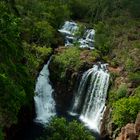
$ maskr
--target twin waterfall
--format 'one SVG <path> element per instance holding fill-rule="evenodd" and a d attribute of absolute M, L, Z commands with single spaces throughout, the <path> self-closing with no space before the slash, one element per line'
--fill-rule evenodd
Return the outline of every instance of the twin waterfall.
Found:
<path fill-rule="evenodd" d="M 100 133 L 100 128 L 105 108 L 106 97 L 107 95 L 107 91 L 109 83 L 109 74 L 107 68 L 107 64 L 103 64 L 99 63 L 95 65 L 90 69 L 83 73 L 83 75 L 79 85 L 77 89 L 77 92 L 75 92 L 71 107 L 69 114 L 73 116 L 78 115 L 80 120 L 87 126 L 91 129 L 93 129 L 95 132 Z M 36 111 L 36 116 L 35 121 L 44 124 L 48 123 L 50 120 L 50 118 L 56 115 L 55 102 L 52 96 L 53 91 L 49 78 L 49 71 L 48 66 L 50 62 L 50 59 L 46 65 L 45 64 L 37 79 L 35 90 L 35 94 L 34 98 Z M 70 39 L 74 40 L 75 37 L 73 36 L 74 32 L 79 28 L 75 22 L 70 22 L 66 21 L 64 27 L 58 31 L 66 35 L 67 40 L 70 45 Z M 95 32 L 94 29 L 87 29 L 83 37 L 84 38 L 79 39 L 80 45 L 81 48 L 86 47 L 93 49 L 94 36 Z"/>
<path fill-rule="evenodd" d="M 72 107 L 70 113 L 72 115 L 78 115 L 80 116 L 80 120 L 84 122 L 89 128 L 99 133 L 100 131 L 100 126 L 101 122 L 105 107 L 105 103 L 106 99 L 108 86 L 109 82 L 109 75 L 107 71 L 106 64 L 100 64 L 99 62 L 99 64 L 92 66 L 94 67 L 90 69 L 83 74 L 80 84 L 76 93 L 75 94 L 73 101 Z"/>
<path fill-rule="evenodd" d="M 49 75 L 49 71 L 48 66 L 50 62 L 50 59 L 46 65 L 45 64 L 37 79 L 37 81 L 35 89 L 35 94 L 34 98 L 36 111 L 36 117 L 35 121 L 40 123 L 43 124 L 44 124 L 48 123 L 52 116 L 54 116 L 56 114 L 55 107 L 55 102 L 52 96 L 52 94 L 53 90 L 51 84 L 50 85 Z"/>

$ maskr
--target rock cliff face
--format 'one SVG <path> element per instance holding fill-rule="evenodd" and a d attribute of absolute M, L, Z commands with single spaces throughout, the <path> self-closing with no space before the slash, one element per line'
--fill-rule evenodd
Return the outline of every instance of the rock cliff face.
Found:
<path fill-rule="evenodd" d="M 135 122 L 136 123 L 129 123 L 124 127 L 122 127 L 121 132 L 119 135 L 116 139 L 117 140 L 136 140 L 140 139 L 140 112 L 137 116 L 137 118 Z"/>
<path fill-rule="evenodd" d="M 56 79 L 51 76 L 50 77 L 50 78 L 52 82 L 52 84 L 55 90 L 54 92 L 54 96 L 57 106 L 58 110 L 59 109 L 65 113 L 67 109 L 71 106 L 70 105 L 73 95 L 74 88 L 76 88 L 77 83 L 77 79 L 81 78 L 80 77 L 80 74 L 79 74 L 75 72 L 71 69 L 67 69 L 66 72 L 66 80 L 63 82 L 65 83 L 63 83 L 56 78 Z M 53 75 L 53 70 L 55 70 L 57 69 L 54 69 L 54 65 L 50 65 L 50 75 Z"/>

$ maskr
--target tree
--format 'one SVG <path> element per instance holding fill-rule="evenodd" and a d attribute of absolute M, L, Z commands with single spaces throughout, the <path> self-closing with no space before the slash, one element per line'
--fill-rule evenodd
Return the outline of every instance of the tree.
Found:
<path fill-rule="evenodd" d="M 91 133 L 87 130 L 85 129 L 83 125 L 74 120 L 75 121 L 70 122 L 67 122 L 66 119 L 62 118 L 54 118 L 48 126 L 44 132 L 44 135 L 38 140 L 47 140 L 45 139 L 50 140 L 95 140 Z"/>
<path fill-rule="evenodd" d="M 120 127 L 121 127 L 128 123 L 133 121 L 134 122 L 138 113 L 140 110 L 140 98 L 138 97 L 130 97 L 128 98 L 123 98 L 117 101 L 113 104 L 113 119 L 114 123 Z"/>

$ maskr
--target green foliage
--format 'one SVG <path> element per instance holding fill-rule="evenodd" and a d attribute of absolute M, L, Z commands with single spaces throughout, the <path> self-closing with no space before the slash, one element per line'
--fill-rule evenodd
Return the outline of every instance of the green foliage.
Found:
<path fill-rule="evenodd" d="M 117 101 L 113 104 L 113 110 L 112 115 L 113 113 L 113 119 L 114 123 L 120 127 L 121 127 L 130 122 L 134 122 L 138 113 L 140 110 L 140 98 L 134 97 L 130 97 L 128 98 L 123 98 Z"/>
<path fill-rule="evenodd" d="M 131 82 L 135 84 L 135 86 L 139 85 L 140 81 L 140 72 L 136 72 L 132 73 L 133 72 L 129 73 L 128 77 Z"/>
<path fill-rule="evenodd" d="M 38 21 L 40 22 L 36 22 L 34 26 L 35 26 L 33 30 L 33 36 L 32 34 L 34 42 L 38 44 L 39 43 L 42 45 L 46 45 L 50 46 L 53 42 L 54 38 L 54 30 L 52 26 L 50 26 L 48 22 L 44 21 Z"/>
<path fill-rule="evenodd" d="M 127 94 L 127 85 L 125 84 L 121 84 L 118 89 L 117 92 L 117 99 L 119 99 L 125 97 Z"/>
<path fill-rule="evenodd" d="M 1 0 L 0 3 L 0 80 L 1 84 L 0 91 L 0 123 L 3 128 L 17 122 L 17 115 L 22 105 L 29 105 L 32 100 L 34 88 L 34 81 L 39 65 L 43 63 L 53 50 L 49 47 L 53 44 L 57 44 L 57 33 L 56 31 L 65 20 L 69 19 L 71 12 L 73 18 L 77 20 L 78 19 L 85 21 L 93 25 L 93 21 L 96 22 L 95 31 L 96 29 L 95 44 L 96 50 L 91 52 L 88 60 L 92 62 L 99 58 L 99 51 L 101 56 L 111 54 L 110 58 L 114 60 L 113 65 L 117 65 L 124 66 L 126 71 L 129 72 L 129 77 L 130 82 L 135 83 L 134 97 L 126 98 L 127 94 L 127 89 L 126 85 L 120 85 L 117 91 L 113 90 L 109 96 L 109 100 L 113 103 L 115 101 L 114 105 L 113 116 L 116 125 L 121 126 L 127 122 L 134 121 L 136 114 L 140 108 L 138 103 L 139 101 L 139 89 L 140 75 L 138 71 L 139 65 L 139 41 L 140 35 L 139 30 L 140 4 L 139 0 L 130 0 L 132 1 L 124 0 L 119 1 L 117 0 L 112 1 L 110 0 L 70 0 L 66 1 L 58 0 L 17 0 L 9 1 Z M 67 70 L 79 71 L 80 66 L 84 64 L 82 59 L 87 58 L 85 54 L 89 55 L 84 51 L 83 55 L 81 55 L 81 50 L 77 48 L 69 48 L 54 56 L 53 60 L 55 75 L 57 78 L 63 81 L 66 75 Z M 78 138 L 74 136 L 80 131 L 80 135 L 82 132 L 81 127 L 77 127 L 77 123 L 67 125 L 72 129 L 67 132 L 71 134 L 71 140 Z M 59 125 L 59 129 L 64 133 L 63 128 L 67 126 L 65 121 L 60 121 L 62 125 Z M 61 139 L 60 133 L 55 132 L 52 139 Z M 83 29 L 81 25 L 81 30 L 75 34 L 81 36 Z M 0 139 L 4 138 L 0 127 Z M 109 57 L 105 56 L 104 58 L 108 61 Z"/>
<path fill-rule="evenodd" d="M 129 11 L 131 15 L 132 16 L 138 18 L 136 17 L 140 17 L 140 13 L 139 9 L 140 5 L 140 1 L 138 0 L 133 0 L 129 1 L 127 0 L 123 0 L 122 3 L 124 9 Z"/>
<path fill-rule="evenodd" d="M 110 49 L 111 51 L 111 47 L 110 34 L 111 36 L 110 31 L 110 27 L 106 24 L 102 23 L 104 22 L 98 22 L 100 23 L 96 24 L 95 29 L 96 30 L 95 37 L 95 48 L 100 51 L 101 54 L 104 55 L 108 53 L 109 53 Z"/>
<path fill-rule="evenodd" d="M 140 86 L 136 87 L 138 88 L 135 88 L 134 92 L 133 92 L 135 97 L 136 97 L 140 98 Z"/>
<path fill-rule="evenodd" d="M 52 48 L 44 46 L 40 46 L 36 44 L 28 44 L 25 42 L 23 42 L 23 45 L 25 53 L 25 57 L 24 62 L 25 60 L 24 64 L 25 62 L 27 67 L 28 67 L 29 71 L 30 72 L 32 77 L 35 77 L 37 75 L 39 67 L 40 67 L 40 65 L 44 64 L 44 60 L 45 62 L 51 54 L 52 52 Z"/>
<path fill-rule="evenodd" d="M 82 38 L 85 31 L 85 26 L 84 25 L 79 23 L 78 25 L 79 29 L 74 33 L 74 36 L 77 38 Z"/>
<path fill-rule="evenodd" d="M 9 8 L 9 4 L 4 1 L 0 1 L 0 85 L 1 83 L 0 90 L 0 123 L 2 127 L 10 127 L 12 124 L 17 122 L 17 116 L 20 110 L 23 105 L 30 107 L 31 107 L 31 103 L 33 98 L 34 92 L 34 86 L 35 76 L 36 76 L 39 65 L 43 63 L 51 52 L 52 50 L 51 48 L 43 47 L 37 46 L 39 45 L 34 45 L 33 47 L 29 47 L 32 45 L 24 45 L 28 43 L 22 43 L 22 39 L 20 38 L 22 25 L 22 19 L 13 14 Z"/>
<path fill-rule="evenodd" d="M 56 75 L 61 79 L 64 80 L 67 68 L 68 69 L 74 69 L 75 71 L 79 69 L 82 63 L 80 59 L 80 52 L 81 52 L 79 48 L 75 47 L 72 47 L 65 49 L 63 52 L 58 54 L 54 56 L 52 64 L 53 62 L 55 66 L 56 64 L 58 67 L 57 66 L 57 71 Z M 58 71 L 59 70 L 61 71 Z"/>
<path fill-rule="evenodd" d="M 88 13 L 89 7 L 91 3 L 91 0 L 84 0 L 86 1 L 80 0 L 69 0 L 69 5 L 70 9 L 72 12 L 72 17 L 78 19 L 83 19 L 87 16 L 86 13 Z"/>
<path fill-rule="evenodd" d="M 66 19 L 69 19 L 69 17 L 71 14 L 71 13 L 68 7 L 67 3 L 63 2 L 65 1 L 57 0 L 52 1 L 48 0 L 43 2 L 46 2 L 44 3 L 46 7 L 45 9 L 46 11 L 46 19 L 50 22 L 53 27 L 58 28 L 59 28 L 61 24 L 63 24 Z"/>
<path fill-rule="evenodd" d="M 47 140 L 45 139 L 50 140 L 94 140 L 94 138 L 89 131 L 84 128 L 84 126 L 76 121 L 68 122 L 63 118 L 54 118 L 46 129 L 43 136 L 38 140 Z"/>
<path fill-rule="evenodd" d="M 124 18 L 125 17 L 136 18 L 140 17 L 140 9 L 139 11 L 140 4 L 139 0 L 130 0 L 132 1 L 126 0 L 120 0 L 122 1 L 115 0 L 111 1 L 111 0 L 75 0 L 69 0 L 68 6 L 69 4 L 70 9 L 72 12 L 72 18 L 81 20 L 92 23 L 94 22 L 103 21 L 109 20 L 109 18 L 113 17 L 117 18 L 121 16 Z"/>
<path fill-rule="evenodd" d="M 129 71 L 133 71 L 134 67 L 134 61 L 131 59 L 129 57 L 126 61 L 126 69 Z"/>
<path fill-rule="evenodd" d="M 56 35 L 56 31 L 65 20 L 69 18 L 70 14 L 70 12 L 66 3 L 62 1 L 58 0 L 52 0 L 54 1 L 46 0 L 32 0 L 29 2 L 28 0 L 20 1 L 16 0 L 15 4 L 19 12 L 22 19 L 22 35 L 23 39 L 27 41 L 29 43 L 36 43 L 42 45 L 47 45 L 56 44 L 57 42 L 54 36 Z"/>
<path fill-rule="evenodd" d="M 2 131 L 2 128 L 0 126 L 0 140 L 4 140 L 4 135 Z"/>
<path fill-rule="evenodd" d="M 122 98 L 129 96 L 127 95 L 128 89 L 126 84 L 122 83 L 122 85 L 121 83 L 117 90 L 115 89 L 110 90 L 109 95 L 109 102 L 111 106 L 114 102 L 115 102 Z"/>
<path fill-rule="evenodd" d="M 140 41 L 138 40 L 134 40 L 132 43 L 132 47 L 135 48 L 139 48 L 140 50 Z"/>
<path fill-rule="evenodd" d="M 9 79 L 3 74 L 0 74 L 1 87 L 0 88 L 0 104 L 1 102 L 0 109 L 0 115 L 3 121 L 1 124 L 1 125 L 5 124 L 3 125 L 9 125 L 13 123 L 13 122 L 16 123 L 17 119 L 16 117 L 18 113 L 18 112 L 23 104 L 24 104 L 25 100 L 25 92 L 23 88 L 19 86 L 15 85 L 15 83 Z M 8 117 L 7 115 L 8 113 Z"/>

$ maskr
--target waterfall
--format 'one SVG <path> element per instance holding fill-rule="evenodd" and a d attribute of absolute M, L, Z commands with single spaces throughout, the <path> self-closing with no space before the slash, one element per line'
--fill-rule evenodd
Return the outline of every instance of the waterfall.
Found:
<path fill-rule="evenodd" d="M 35 103 L 36 115 L 35 121 L 40 123 L 44 124 L 49 122 L 50 118 L 56 114 L 55 107 L 55 102 L 52 96 L 53 89 L 52 88 L 51 83 L 50 85 L 49 75 L 49 71 L 48 67 L 50 62 L 50 59 L 46 65 L 45 64 L 39 75 L 37 79 L 36 85 L 35 88 L 35 94 L 34 99 Z"/>
<path fill-rule="evenodd" d="M 77 23 L 76 23 L 72 21 L 65 21 L 65 22 L 61 29 L 57 30 L 65 36 L 65 46 L 72 46 L 74 42 L 75 40 L 76 42 L 76 37 L 74 36 L 76 32 L 77 32 L 79 27 L 78 27 Z"/>
<path fill-rule="evenodd" d="M 85 33 L 84 34 L 82 39 L 79 39 L 80 47 L 83 48 L 88 47 L 86 48 L 94 49 L 94 45 L 93 47 L 94 43 L 94 39 L 95 31 L 94 29 L 87 29 Z"/>
<path fill-rule="evenodd" d="M 61 32 L 63 34 L 71 36 L 74 36 L 75 33 L 78 29 L 77 23 L 76 23 L 72 21 L 66 21 L 62 27 L 62 28 L 57 31 Z"/>
<path fill-rule="evenodd" d="M 106 67 L 106 64 L 103 64 L 99 63 L 99 64 L 92 66 L 94 67 L 90 69 L 84 73 L 83 74 L 83 75 L 76 93 L 73 99 L 73 103 L 70 112 L 71 115 L 79 115 L 81 121 L 85 123 L 89 128 L 99 133 L 100 131 L 100 126 L 104 111 L 105 107 L 105 103 L 106 99 L 108 86 L 109 82 L 109 74 Z"/>
<path fill-rule="evenodd" d="M 79 28 L 78 24 L 72 21 L 66 21 L 62 27 L 62 28 L 58 30 L 61 33 L 65 36 L 65 46 L 71 46 L 75 45 L 73 44 L 77 42 L 79 43 L 79 47 L 82 48 L 87 48 L 94 49 L 94 40 L 95 30 L 93 29 L 89 29 L 85 30 L 85 32 L 82 37 L 83 38 L 79 38 L 75 36 L 75 34 L 78 30 L 79 32 Z"/>

